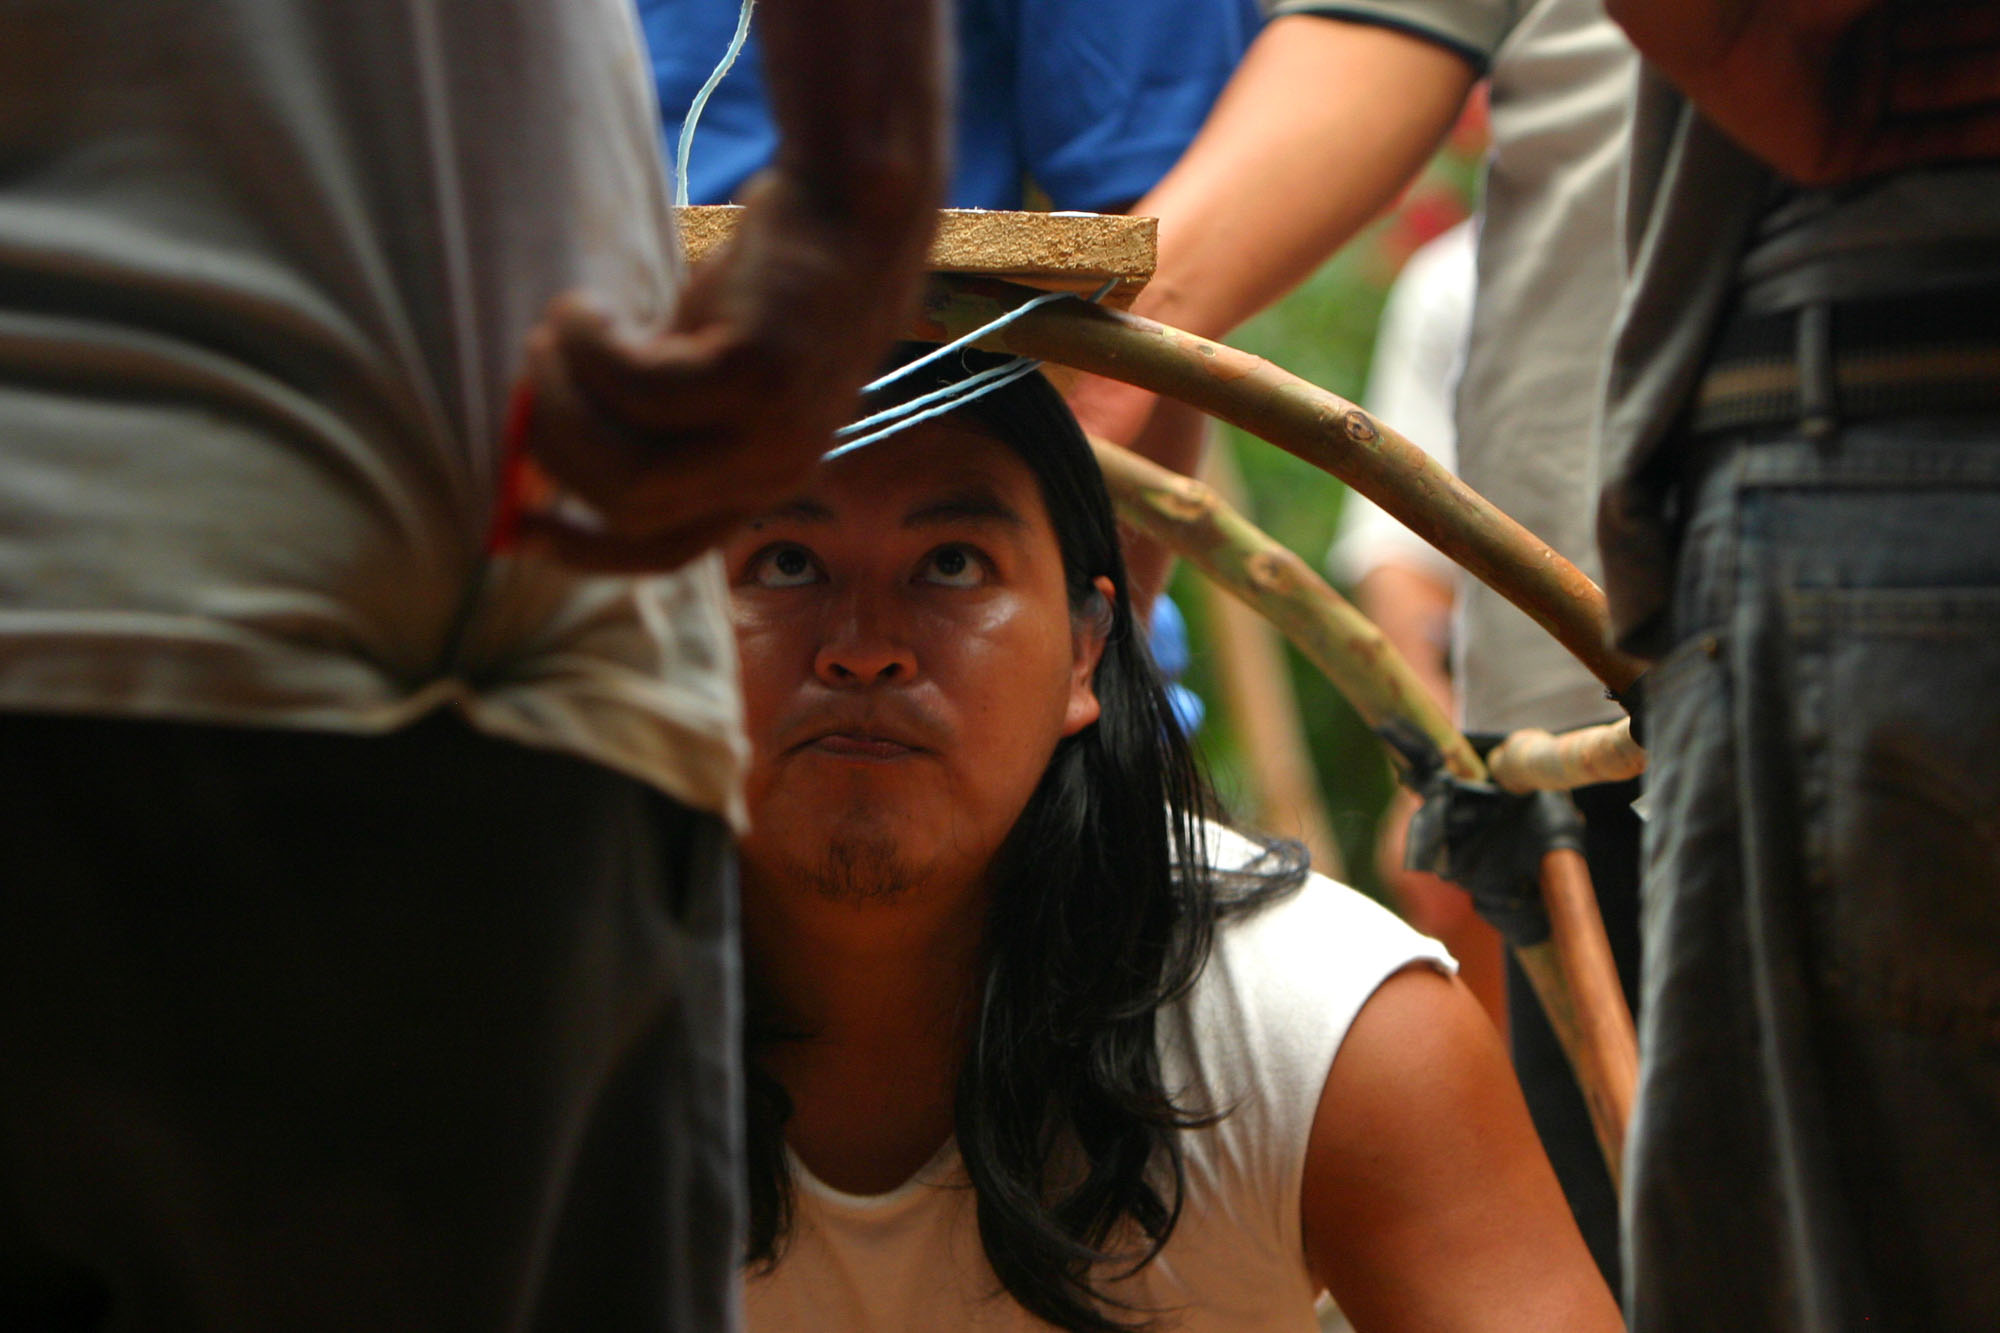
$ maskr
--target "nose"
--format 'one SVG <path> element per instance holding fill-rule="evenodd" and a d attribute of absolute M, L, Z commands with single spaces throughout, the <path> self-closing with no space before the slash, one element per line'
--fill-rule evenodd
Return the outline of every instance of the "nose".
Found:
<path fill-rule="evenodd" d="M 850 596 L 832 618 L 815 658 L 815 672 L 823 684 L 839 689 L 881 684 L 906 684 L 915 677 L 917 662 L 907 636 L 897 632 L 893 618 L 884 614 L 884 609 Z"/>

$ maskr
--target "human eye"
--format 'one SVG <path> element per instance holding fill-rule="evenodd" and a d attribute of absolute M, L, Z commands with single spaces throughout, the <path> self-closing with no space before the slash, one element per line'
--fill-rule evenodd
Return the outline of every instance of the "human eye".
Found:
<path fill-rule="evenodd" d="M 963 544 L 955 543 L 939 547 L 926 556 L 917 576 L 923 581 L 944 587 L 967 588 L 980 586 L 986 581 L 987 568 L 983 559 L 974 548 Z"/>
<path fill-rule="evenodd" d="M 746 569 L 744 581 L 763 588 L 776 589 L 804 586 L 821 580 L 822 574 L 812 555 L 805 547 L 792 543 L 777 543 L 759 550 L 751 559 Z"/>

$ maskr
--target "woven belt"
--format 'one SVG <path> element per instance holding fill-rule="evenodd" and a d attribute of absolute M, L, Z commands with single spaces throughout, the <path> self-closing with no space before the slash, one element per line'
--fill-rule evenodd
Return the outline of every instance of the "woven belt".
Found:
<path fill-rule="evenodd" d="M 1983 285 L 1962 290 L 1819 305 L 1763 315 L 1737 315 L 1727 322 L 1697 392 L 1691 424 L 1694 434 L 1711 434 L 1764 426 L 1795 425 L 1816 434 L 1845 419 L 2000 409 L 2000 287 Z"/>

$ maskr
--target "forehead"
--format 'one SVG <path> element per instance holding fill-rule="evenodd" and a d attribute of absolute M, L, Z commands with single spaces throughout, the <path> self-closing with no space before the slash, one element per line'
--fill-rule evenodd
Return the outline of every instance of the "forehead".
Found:
<path fill-rule="evenodd" d="M 761 522 L 791 518 L 815 521 L 891 522 L 900 525 L 959 522 L 1018 529 L 1023 535 L 1046 535 L 1053 542 L 1053 530 L 1034 474 L 1013 450 L 978 425 L 947 417 L 919 425 L 823 465 L 799 500 L 761 516 Z"/>

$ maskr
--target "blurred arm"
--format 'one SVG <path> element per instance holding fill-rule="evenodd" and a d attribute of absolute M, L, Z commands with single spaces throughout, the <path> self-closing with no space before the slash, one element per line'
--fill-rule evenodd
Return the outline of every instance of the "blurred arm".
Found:
<path fill-rule="evenodd" d="M 525 520 L 522 532 L 579 565 L 625 569 L 669 569 L 719 540 L 736 522 L 797 488 L 855 406 L 857 389 L 911 318 L 945 171 L 946 63 L 937 0 L 765 0 L 759 16 L 770 102 L 782 138 L 774 163 L 751 187 L 737 240 L 721 258 L 691 276 L 669 328 L 651 331 L 622 330 L 586 298 L 561 297 L 529 341 L 529 370 L 535 394 L 529 448 L 543 469 L 602 520 L 587 526 L 545 512 Z"/>
<path fill-rule="evenodd" d="M 1477 74 L 1467 60 L 1438 44 L 1389 29 L 1311 15 L 1276 18 L 1260 33 L 1192 145 L 1171 172 L 1131 210 L 1160 220 L 1159 268 L 1134 305 L 1134 312 L 1206 337 L 1219 338 L 1302 280 L 1386 206 L 1427 162 L 1460 110 Z M 1086 376 L 1071 390 L 1070 401 L 1085 428 L 1178 471 L 1192 475 L 1199 465 L 1205 422 L 1197 411 L 1119 382 Z M 1164 582 L 1169 557 L 1154 543 L 1140 543 L 1130 553 L 1136 600 L 1145 606 Z"/>
<path fill-rule="evenodd" d="M 1929 162 L 2000 156 L 2000 7 L 1991 0 L 1934 0 L 1930 3 L 1901 3 L 1897 0 L 1607 0 L 1606 11 L 1626 32 L 1642 55 L 1679 87 L 1710 121 L 1776 170 L 1802 184 L 1826 185 Z"/>

